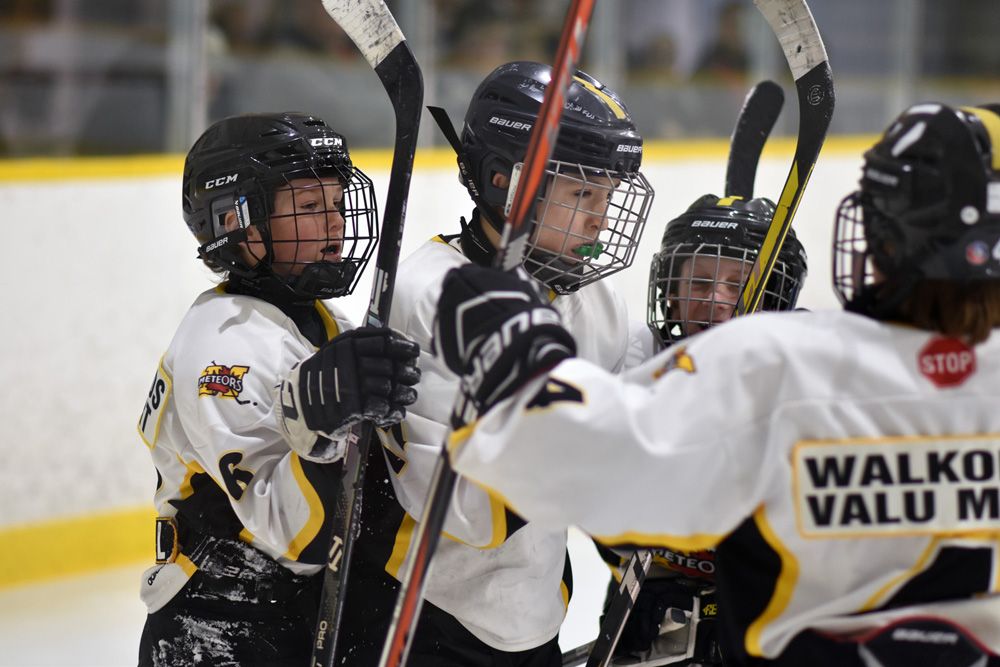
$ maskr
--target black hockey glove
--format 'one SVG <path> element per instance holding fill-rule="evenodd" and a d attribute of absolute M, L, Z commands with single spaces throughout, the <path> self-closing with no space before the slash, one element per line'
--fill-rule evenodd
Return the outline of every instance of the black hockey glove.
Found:
<path fill-rule="evenodd" d="M 558 313 L 542 299 L 528 278 L 473 264 L 451 270 L 445 277 L 435 325 L 434 346 L 451 370 L 462 377 L 463 405 L 453 417 L 453 428 L 468 423 L 495 404 L 512 394 L 534 376 L 575 355 L 576 347 L 572 335 L 562 327 Z"/>
<path fill-rule="evenodd" d="M 384 328 L 362 327 L 342 334 L 325 344 L 312 356 L 299 363 L 280 385 L 279 422 L 292 449 L 305 458 L 322 462 L 332 461 L 341 458 L 351 425 L 369 419 L 380 427 L 387 427 L 402 420 L 405 415 L 405 407 L 416 400 L 416 391 L 413 387 L 421 377 L 417 362 L 420 346 L 398 332 Z"/>

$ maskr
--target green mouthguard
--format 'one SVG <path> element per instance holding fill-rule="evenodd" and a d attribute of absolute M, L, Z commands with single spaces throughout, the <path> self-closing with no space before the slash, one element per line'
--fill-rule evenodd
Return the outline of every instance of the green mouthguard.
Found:
<path fill-rule="evenodd" d="M 582 245 L 572 250 L 573 253 L 581 257 L 596 259 L 600 256 L 604 249 L 604 245 L 598 241 L 593 244 Z"/>

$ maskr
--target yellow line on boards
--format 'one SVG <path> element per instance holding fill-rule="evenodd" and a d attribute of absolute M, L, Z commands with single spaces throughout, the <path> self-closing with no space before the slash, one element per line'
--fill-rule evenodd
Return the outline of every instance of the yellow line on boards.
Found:
<path fill-rule="evenodd" d="M 145 562 L 152 565 L 154 561 L 154 542 L 155 514 L 151 507 L 123 509 L 85 516 L 0 528 L 0 588 L 54 579 L 59 577 L 83 574 L 114 567 Z"/>
<path fill-rule="evenodd" d="M 104 180 L 163 176 L 181 178 L 184 156 L 172 154 L 119 157 L 85 157 L 0 159 L 0 182 L 72 180 Z M 726 159 L 729 148 L 728 139 L 686 139 L 673 141 L 651 141 L 646 143 L 644 156 L 645 162 L 666 162 L 696 159 Z M 876 136 L 837 136 L 828 138 L 823 150 L 824 155 L 855 155 L 860 159 L 862 153 L 876 141 Z M 447 147 L 418 149 L 415 160 L 415 170 L 456 169 L 455 154 Z M 393 151 L 385 149 L 360 149 L 351 152 L 352 162 L 366 172 L 389 170 Z M 764 158 L 792 156 L 795 146 L 795 138 L 777 137 L 769 141 L 764 151 Z"/>

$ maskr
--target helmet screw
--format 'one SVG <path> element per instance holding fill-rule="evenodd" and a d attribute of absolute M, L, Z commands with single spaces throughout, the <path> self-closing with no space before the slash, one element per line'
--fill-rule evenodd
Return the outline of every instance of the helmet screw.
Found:
<path fill-rule="evenodd" d="M 962 222 L 968 225 L 976 224 L 980 218 L 979 211 L 974 206 L 968 205 L 961 209 L 960 214 L 960 218 Z"/>

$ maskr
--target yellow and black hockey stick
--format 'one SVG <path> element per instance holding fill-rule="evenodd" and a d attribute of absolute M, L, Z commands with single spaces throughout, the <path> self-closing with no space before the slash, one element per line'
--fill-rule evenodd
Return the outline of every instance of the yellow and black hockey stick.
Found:
<path fill-rule="evenodd" d="M 834 111 L 834 91 L 832 75 L 825 48 L 815 22 L 805 0 L 754 0 L 756 5 L 772 28 L 779 41 L 795 81 L 799 106 L 799 123 L 797 143 L 790 172 L 776 204 L 776 210 L 736 307 L 737 316 L 758 310 L 767 283 L 823 144 Z"/>

